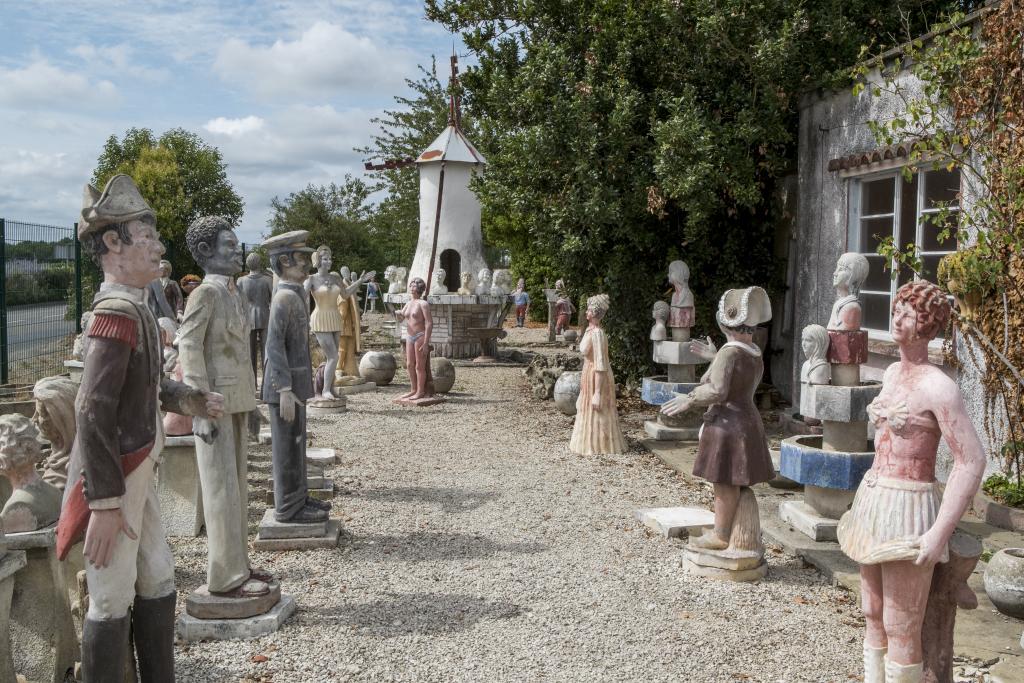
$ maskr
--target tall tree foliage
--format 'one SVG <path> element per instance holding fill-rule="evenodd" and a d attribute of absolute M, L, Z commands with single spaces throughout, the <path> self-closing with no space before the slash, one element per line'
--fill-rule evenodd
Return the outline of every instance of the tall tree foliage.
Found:
<path fill-rule="evenodd" d="M 650 369 L 645 341 L 651 301 L 666 288 L 665 267 L 673 257 L 688 261 L 698 305 L 698 333 L 715 331 L 712 312 L 721 293 L 728 287 L 761 284 L 778 293 L 781 269 L 772 256 L 773 223 L 778 219 L 774 198 L 777 180 L 794 169 L 798 95 L 856 61 L 861 44 L 920 30 L 952 3 L 921 0 L 899 4 L 886 0 L 774 0 L 752 3 L 747 0 L 581 0 L 571 3 L 546 0 L 427 0 L 427 16 L 461 35 L 480 63 L 462 78 L 490 166 L 478 184 L 490 237 L 511 249 L 514 263 L 534 279 L 564 275 L 575 296 L 606 291 L 613 299 L 607 323 L 614 363 L 622 378 L 636 378 Z"/>
<path fill-rule="evenodd" d="M 125 173 L 134 179 L 144 197 L 157 214 L 158 228 L 168 247 L 167 257 L 179 278 L 186 273 L 200 273 L 185 245 L 185 233 L 189 224 L 201 215 L 224 215 L 237 225 L 243 213 L 243 202 L 227 178 L 227 167 L 219 150 L 201 140 L 197 135 L 180 128 L 171 129 L 158 137 L 149 129 L 131 127 L 120 140 L 114 135 L 109 137 L 97 161 L 91 182 L 101 189 L 113 174 Z"/>

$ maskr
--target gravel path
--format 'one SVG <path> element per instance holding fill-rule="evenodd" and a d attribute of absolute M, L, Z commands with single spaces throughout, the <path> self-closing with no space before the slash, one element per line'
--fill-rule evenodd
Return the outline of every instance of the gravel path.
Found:
<path fill-rule="evenodd" d="M 770 577 L 757 584 L 718 583 L 686 575 L 680 567 L 681 542 L 653 537 L 631 516 L 637 507 L 710 503 L 707 489 L 684 482 L 633 441 L 630 454 L 608 457 L 578 457 L 567 451 L 572 419 L 529 397 L 519 367 L 460 368 L 448 403 L 425 409 L 401 409 L 389 402 L 405 389 L 399 384 L 349 398 L 349 412 L 310 420 L 311 445 L 336 447 L 343 461 L 329 470 L 337 485 L 334 514 L 344 520 L 343 546 L 331 551 L 254 553 L 254 562 L 281 575 L 284 590 L 297 598 L 300 611 L 276 634 L 253 641 L 178 644 L 178 678 L 183 681 L 715 681 L 858 681 L 862 630 L 853 596 L 827 585 L 799 560 L 769 548 Z M 204 580 L 205 538 L 174 542 L 180 598 Z M 251 523 L 253 532 L 262 512 L 268 447 L 253 447 Z M 640 439 L 640 430 L 630 427 L 629 436 Z"/>

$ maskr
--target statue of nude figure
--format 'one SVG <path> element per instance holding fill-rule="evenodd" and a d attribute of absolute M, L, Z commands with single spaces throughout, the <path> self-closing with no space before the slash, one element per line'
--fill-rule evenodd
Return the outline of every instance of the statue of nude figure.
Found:
<path fill-rule="evenodd" d="M 426 282 L 420 278 L 414 278 L 409 282 L 408 290 L 412 298 L 401 310 L 395 313 L 397 320 L 406 322 L 406 349 L 407 369 L 410 379 L 410 391 L 401 396 L 398 400 L 415 400 L 430 397 L 428 382 L 430 357 L 430 341 L 433 325 L 429 304 L 423 297 L 426 291 Z"/>

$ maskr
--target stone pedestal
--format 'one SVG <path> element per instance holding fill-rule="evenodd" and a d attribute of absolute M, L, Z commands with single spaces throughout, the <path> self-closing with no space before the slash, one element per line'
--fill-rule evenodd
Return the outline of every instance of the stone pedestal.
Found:
<path fill-rule="evenodd" d="M 64 362 L 65 371 L 69 373 L 69 378 L 74 382 L 80 384 L 84 370 L 84 365 L 83 361 L 75 360 L 68 360 Z"/>
<path fill-rule="evenodd" d="M 75 664 L 80 656 L 62 564 L 56 556 L 56 530 L 52 528 L 7 535 L 8 548 L 24 552 L 27 562 L 25 567 L 15 575 L 10 610 L 10 624 L 9 629 L 15 671 L 29 681 L 64 681 L 69 672 L 73 675 Z"/>
<path fill-rule="evenodd" d="M 712 528 L 714 524 L 714 513 L 702 508 L 678 507 L 667 508 L 648 508 L 635 510 L 634 517 L 656 533 L 665 538 L 678 538 L 683 536 L 700 535 L 707 529 Z"/>
<path fill-rule="evenodd" d="M 339 463 L 340 459 L 337 454 L 335 449 L 331 448 L 307 448 L 306 453 L 307 465 L 314 465 L 325 466 Z"/>
<path fill-rule="evenodd" d="M 333 398 L 327 398 L 319 397 L 311 399 L 307 401 L 307 416 L 315 416 L 342 413 L 347 410 L 347 401 L 344 395 L 340 395 Z"/>
<path fill-rule="evenodd" d="M 198 619 L 244 619 L 263 614 L 269 611 L 281 600 L 280 582 L 272 580 L 268 585 L 269 591 L 266 595 L 260 596 L 238 598 L 213 595 L 209 592 L 208 585 L 204 584 L 190 594 L 186 600 L 186 614 Z"/>
<path fill-rule="evenodd" d="M 0 531 L 0 683 L 16 683 L 15 667 L 13 662 L 10 639 L 11 633 L 9 625 L 16 572 L 25 567 L 27 563 L 25 551 L 7 551 L 2 540 L 2 531 Z"/>
<path fill-rule="evenodd" d="M 195 436 L 167 436 L 162 454 L 163 458 L 158 470 L 157 488 L 162 517 L 168 535 L 199 537 L 205 524 L 202 495 L 195 450 Z"/>
<path fill-rule="evenodd" d="M 227 640 L 255 638 L 277 631 L 286 620 L 295 613 L 297 607 L 294 598 L 290 595 L 284 594 L 269 611 L 255 616 L 239 619 L 199 619 L 190 615 L 186 612 L 179 617 L 176 627 L 178 636 L 186 642 L 194 642 L 204 640 Z"/>
<path fill-rule="evenodd" d="M 768 568 L 764 558 L 764 548 L 762 543 L 758 508 L 755 496 L 749 487 L 742 487 L 727 549 L 715 550 L 700 547 L 697 535 L 693 536 L 683 552 L 683 565 L 688 573 L 712 579 L 744 582 L 760 580 L 767 575 Z M 709 533 L 713 533 L 708 526 Z"/>
<path fill-rule="evenodd" d="M 257 537 L 253 543 L 254 549 L 271 551 L 288 550 L 302 550 L 334 547 L 338 545 L 341 528 L 340 522 L 333 518 L 324 522 L 309 524 L 300 524 L 275 521 L 273 509 L 268 509 L 260 523 Z"/>
<path fill-rule="evenodd" d="M 337 385 L 331 390 L 335 395 L 340 397 L 377 391 L 377 383 L 370 381 L 365 381 L 359 384 Z"/>

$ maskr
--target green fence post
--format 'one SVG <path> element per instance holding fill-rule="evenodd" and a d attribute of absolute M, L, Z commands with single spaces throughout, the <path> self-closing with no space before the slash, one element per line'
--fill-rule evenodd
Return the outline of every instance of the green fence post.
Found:
<path fill-rule="evenodd" d="M 9 358 L 8 347 L 7 311 L 6 300 L 6 227 L 4 218 L 0 218 L 0 268 L 2 272 L 0 276 L 0 384 L 8 384 L 9 372 L 8 362 Z"/>
<path fill-rule="evenodd" d="M 82 291 L 82 263 L 81 244 L 78 238 L 78 222 L 74 223 L 74 264 L 75 296 L 74 300 L 75 310 L 75 324 L 76 334 L 82 334 L 81 321 L 83 312 Z"/>

